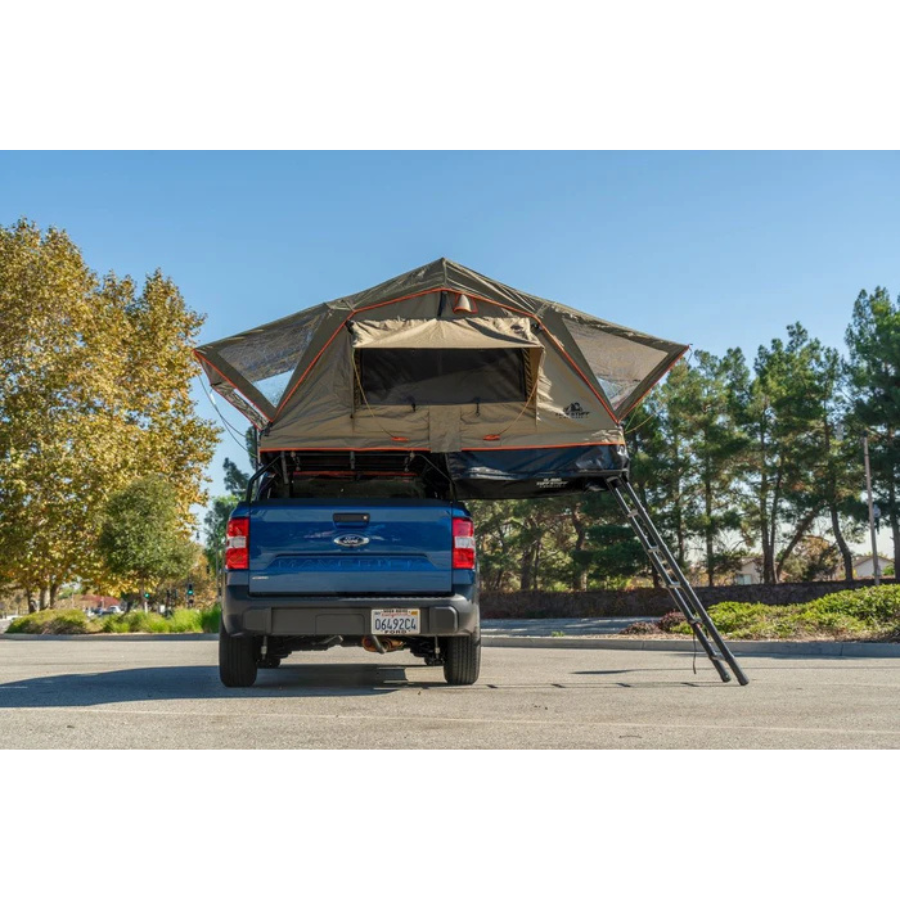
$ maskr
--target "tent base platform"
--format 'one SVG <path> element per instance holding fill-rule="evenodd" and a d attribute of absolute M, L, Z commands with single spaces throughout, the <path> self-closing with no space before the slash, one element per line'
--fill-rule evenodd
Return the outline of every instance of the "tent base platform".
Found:
<path fill-rule="evenodd" d="M 602 444 L 518 449 L 466 449 L 451 453 L 410 450 L 336 450 L 304 449 L 261 452 L 261 461 L 266 473 L 261 491 L 270 496 L 292 497 L 327 496 L 401 496 L 464 500 L 524 499 L 561 494 L 581 493 L 627 471 L 628 461 L 622 444 Z"/>

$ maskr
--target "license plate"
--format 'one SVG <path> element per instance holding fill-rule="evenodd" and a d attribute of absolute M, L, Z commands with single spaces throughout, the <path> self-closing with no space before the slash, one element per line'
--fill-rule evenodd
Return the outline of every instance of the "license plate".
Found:
<path fill-rule="evenodd" d="M 377 635 L 381 634 L 388 635 L 404 635 L 420 633 L 420 609 L 382 609 L 372 611 L 372 633 Z"/>

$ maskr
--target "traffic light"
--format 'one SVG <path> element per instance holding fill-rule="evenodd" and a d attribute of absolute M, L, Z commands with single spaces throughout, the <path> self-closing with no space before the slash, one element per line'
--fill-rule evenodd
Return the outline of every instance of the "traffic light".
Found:
<path fill-rule="evenodd" d="M 146 589 L 143 593 L 143 597 L 146 601 L 150 599 L 150 592 Z"/>
<path fill-rule="evenodd" d="M 194 583 L 190 582 L 187 585 L 187 596 L 189 597 L 193 597 L 194 595 L 194 591 L 193 584 Z"/>

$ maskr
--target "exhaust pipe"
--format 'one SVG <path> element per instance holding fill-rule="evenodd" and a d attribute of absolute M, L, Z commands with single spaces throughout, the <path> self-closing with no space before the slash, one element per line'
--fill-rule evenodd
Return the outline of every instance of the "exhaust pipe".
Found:
<path fill-rule="evenodd" d="M 405 642 L 401 639 L 389 637 L 373 636 L 362 637 L 362 647 L 369 652 L 377 652 L 382 654 L 399 650 L 405 646 Z"/>

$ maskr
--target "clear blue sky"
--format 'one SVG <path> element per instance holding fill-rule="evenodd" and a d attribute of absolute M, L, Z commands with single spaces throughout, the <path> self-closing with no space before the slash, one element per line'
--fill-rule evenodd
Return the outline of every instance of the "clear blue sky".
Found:
<path fill-rule="evenodd" d="M 880 285 L 900 293 L 900 153 L 805 153 L 540 153 L 536 152 L 326 153 L 44 153 L 0 153 L 0 221 L 7 226 L 21 217 L 66 228 L 95 270 L 142 276 L 159 266 L 178 283 L 190 305 L 208 316 L 201 340 L 212 340 L 371 285 L 443 255 L 517 287 L 645 331 L 718 353 L 737 345 L 749 356 L 798 319 L 816 337 L 843 348 L 843 336 L 857 292 Z M 213 490 L 221 490 L 221 458 L 238 450 L 225 435 L 212 468 Z M 220 401 L 234 425 L 244 428 L 244 420 Z M 201 398 L 199 410 L 212 416 L 208 400 Z"/>

